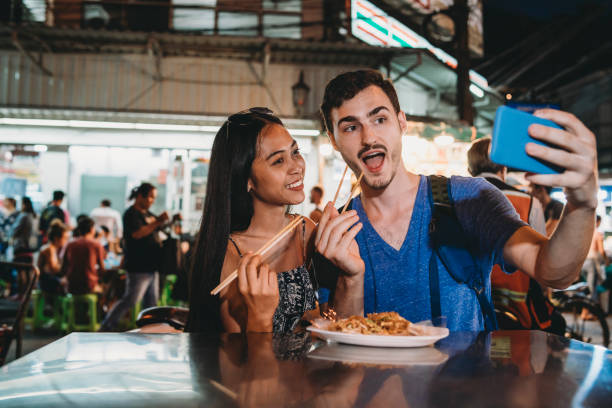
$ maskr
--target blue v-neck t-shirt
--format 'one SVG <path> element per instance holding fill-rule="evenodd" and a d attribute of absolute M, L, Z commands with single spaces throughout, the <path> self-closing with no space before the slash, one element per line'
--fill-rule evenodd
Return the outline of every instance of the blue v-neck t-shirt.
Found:
<path fill-rule="evenodd" d="M 370 223 L 359 196 L 352 201 L 352 208 L 356 210 L 363 227 L 356 237 L 360 252 L 365 264 L 364 291 L 364 313 L 395 311 L 410 321 L 418 322 L 432 319 L 429 291 L 429 262 L 432 251 L 428 231 L 431 218 L 431 209 L 428 196 L 428 178 L 421 175 L 409 228 L 401 248 L 397 250 L 385 242 Z M 481 178 L 470 178 L 453 176 L 450 183 L 451 195 L 457 217 L 473 247 L 473 254 L 483 270 L 490 270 L 496 263 L 505 267 L 503 260 L 503 248 L 506 242 L 515 231 L 526 224 L 521 220 L 509 201 L 499 190 Z M 483 330 L 484 324 L 476 295 L 466 284 L 455 282 L 442 263 L 438 260 L 441 311 L 451 331 L 474 331 Z M 487 296 L 491 298 L 490 274 L 486 282 Z"/>

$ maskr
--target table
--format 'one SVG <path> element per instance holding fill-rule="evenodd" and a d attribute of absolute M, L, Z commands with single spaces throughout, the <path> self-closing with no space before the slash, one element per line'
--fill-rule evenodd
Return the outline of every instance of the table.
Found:
<path fill-rule="evenodd" d="M 0 369 L 0 407 L 104 406 L 139 407 L 303 406 L 318 407 L 369 406 L 398 407 L 561 407 L 565 406 L 610 407 L 612 403 L 612 352 L 607 349 L 536 331 L 501 331 L 492 333 L 453 333 L 433 347 L 414 349 L 381 349 L 325 343 L 312 337 L 306 332 L 285 336 L 262 334 L 210 336 L 195 334 L 73 333 Z"/>

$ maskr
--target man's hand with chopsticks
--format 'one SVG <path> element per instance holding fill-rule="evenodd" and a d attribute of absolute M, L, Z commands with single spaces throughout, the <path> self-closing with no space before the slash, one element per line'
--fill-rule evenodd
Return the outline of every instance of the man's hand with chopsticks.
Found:
<path fill-rule="evenodd" d="M 338 267 L 343 270 L 346 275 L 351 276 L 362 276 L 365 270 L 365 265 L 360 255 L 358 246 L 355 237 L 361 229 L 362 225 L 359 221 L 356 211 L 352 210 L 339 214 L 330 201 L 326 206 L 317 228 L 315 240 L 315 245 L 318 252 Z"/>
<path fill-rule="evenodd" d="M 267 263 L 263 263 L 262 256 L 249 252 L 242 257 L 238 269 L 238 289 L 244 300 L 247 310 L 247 324 L 246 331 L 255 332 L 273 332 L 273 316 L 278 305 L 279 301 L 279 293 L 277 276 L 276 272 L 272 271 Z"/>

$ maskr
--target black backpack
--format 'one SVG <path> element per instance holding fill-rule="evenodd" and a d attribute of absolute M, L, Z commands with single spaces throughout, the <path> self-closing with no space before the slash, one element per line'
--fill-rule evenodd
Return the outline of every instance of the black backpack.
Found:
<path fill-rule="evenodd" d="M 52 205 L 45 208 L 42 212 L 40 217 L 39 230 L 42 235 L 46 235 L 48 229 L 50 225 L 53 220 L 58 219 L 64 222 L 65 220 L 65 216 L 63 211 L 59 206 Z"/>

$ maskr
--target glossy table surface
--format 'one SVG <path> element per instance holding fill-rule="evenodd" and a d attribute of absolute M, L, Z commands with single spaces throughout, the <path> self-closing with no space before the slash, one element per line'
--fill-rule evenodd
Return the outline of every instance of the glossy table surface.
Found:
<path fill-rule="evenodd" d="M 305 333 L 275 337 L 266 334 L 209 336 L 192 334 L 74 333 L 0 368 L 0 407 L 25 406 L 85 406 L 158 407 L 224 406 L 401 407 L 445 407 L 454 406 L 477 407 L 612 407 L 612 352 L 604 348 L 568 340 L 541 332 L 514 331 L 489 334 L 455 333 L 431 347 L 408 349 L 384 349 L 325 343 Z"/>

